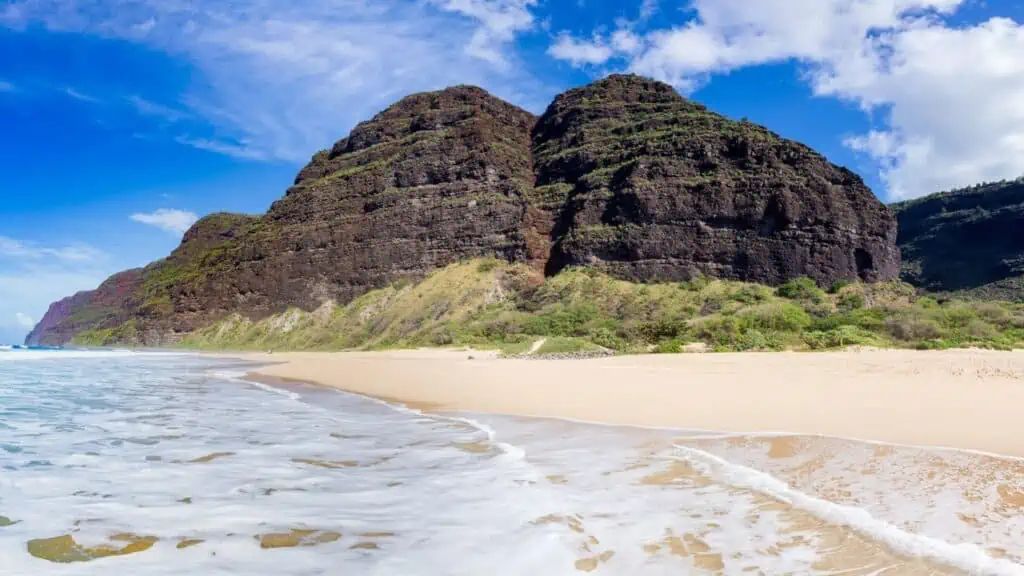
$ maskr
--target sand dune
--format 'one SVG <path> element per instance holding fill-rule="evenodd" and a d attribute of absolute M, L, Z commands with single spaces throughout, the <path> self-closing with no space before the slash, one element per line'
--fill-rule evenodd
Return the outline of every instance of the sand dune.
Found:
<path fill-rule="evenodd" d="M 490 353 L 420 350 L 404 352 L 356 353 L 291 353 L 243 355 L 246 359 L 276 363 L 257 370 L 261 377 L 298 379 L 441 411 L 471 411 L 554 417 L 619 424 L 740 432 L 785 432 L 826 435 L 905 444 L 960 448 L 1024 457 L 1024 353 L 965 350 L 936 352 L 876 351 L 821 353 L 697 354 L 621 357 L 586 360 L 503 360 Z"/>

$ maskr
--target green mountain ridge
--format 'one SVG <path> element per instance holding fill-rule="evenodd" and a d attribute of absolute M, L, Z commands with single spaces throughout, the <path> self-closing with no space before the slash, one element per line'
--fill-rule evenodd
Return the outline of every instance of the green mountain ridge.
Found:
<path fill-rule="evenodd" d="M 969 298 L 1020 300 L 1024 297 L 1024 177 L 1015 180 L 981 184 L 962 189 L 939 193 L 891 205 L 898 219 L 898 241 L 902 254 L 901 279 L 929 292 L 950 293 Z"/>

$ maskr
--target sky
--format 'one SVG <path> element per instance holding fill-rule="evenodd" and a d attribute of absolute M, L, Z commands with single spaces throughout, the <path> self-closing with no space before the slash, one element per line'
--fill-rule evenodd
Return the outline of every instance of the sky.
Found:
<path fill-rule="evenodd" d="M 54 300 L 95 286 L 112 273 L 166 256 L 195 218 L 215 211 L 262 212 L 283 193 L 308 157 L 346 135 L 352 127 L 408 93 L 471 83 L 539 114 L 557 93 L 615 72 L 634 72 L 669 82 L 683 94 L 733 118 L 745 117 L 813 147 L 833 161 L 857 171 L 884 202 L 896 201 L 981 182 L 1024 175 L 1024 4 L 1012 0 L 289 0 L 0 0 L 0 342 L 19 342 Z"/>

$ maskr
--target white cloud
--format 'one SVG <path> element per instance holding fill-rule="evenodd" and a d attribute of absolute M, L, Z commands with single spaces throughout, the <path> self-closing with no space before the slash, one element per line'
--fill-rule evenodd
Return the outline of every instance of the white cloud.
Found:
<path fill-rule="evenodd" d="M 537 0 L 308 0 L 211 0 L 203 3 L 180 0 L 14 0 L 0 11 L 0 25 L 19 31 L 31 25 L 130 41 L 177 56 L 195 66 L 194 83 L 184 92 L 152 105 L 191 116 L 164 128 L 169 138 L 210 151 L 244 157 L 304 162 L 316 149 L 326 147 L 345 135 L 350 128 L 405 94 L 463 83 L 478 84 L 530 107 L 541 108 L 550 92 L 526 73 L 511 45 L 516 36 L 537 26 L 531 11 Z M 142 113 L 160 110 L 134 102 L 135 109 Z"/>
<path fill-rule="evenodd" d="M 21 241 L 7 236 L 0 236 L 0 262 L 13 260 L 20 261 L 30 260 L 34 261 L 45 260 L 54 260 L 66 263 L 84 263 L 101 261 L 107 257 L 102 251 L 83 243 L 76 243 L 58 247 L 42 246 L 35 243 Z"/>
<path fill-rule="evenodd" d="M 642 48 L 642 40 L 637 34 L 627 29 L 619 29 L 612 34 L 611 43 L 615 50 L 620 53 L 627 54 L 634 54 Z"/>
<path fill-rule="evenodd" d="M 63 93 L 67 96 L 75 100 L 95 104 L 100 102 L 99 99 L 69 87 L 63 89 Z"/>
<path fill-rule="evenodd" d="M 598 39 L 588 41 L 578 40 L 564 33 L 548 48 L 548 54 L 557 59 L 568 61 L 575 66 L 605 64 L 614 54 L 614 50 Z"/>
<path fill-rule="evenodd" d="M 474 32 L 466 48 L 467 54 L 503 69 L 507 68 L 510 63 L 505 54 L 505 46 L 514 39 L 517 33 L 531 29 L 534 24 L 534 18 L 529 8 L 536 5 L 536 0 L 428 0 L 445 11 L 458 13 L 478 21 L 480 25 Z"/>
<path fill-rule="evenodd" d="M 199 218 L 194 212 L 175 209 L 159 209 L 151 213 L 135 213 L 130 216 L 131 220 L 144 224 L 157 227 L 168 232 L 180 235 L 185 233 Z"/>
<path fill-rule="evenodd" d="M 0 80 L 0 92 L 13 92 L 17 90 L 16 86 L 12 83 L 6 81 Z"/>
<path fill-rule="evenodd" d="M 21 312 L 17 312 L 15 315 L 15 320 L 18 326 L 27 330 L 33 329 L 35 325 L 35 321 L 29 316 Z"/>
<path fill-rule="evenodd" d="M 559 37 L 559 42 L 583 51 L 578 42 L 594 47 L 609 46 L 616 52 L 608 58 L 633 71 L 669 81 L 685 91 L 696 88 L 711 75 L 744 67 L 787 61 L 800 61 L 808 67 L 806 76 L 816 94 L 848 100 L 877 115 L 884 123 L 868 133 L 847 138 L 846 145 L 875 159 L 892 199 L 907 198 L 982 181 L 1014 177 L 1024 174 L 1024 59 L 1024 27 L 1013 21 L 996 17 L 981 23 L 952 25 L 948 22 L 965 0 L 692 0 L 692 17 L 674 27 L 650 31 L 632 41 L 629 29 L 619 28 L 608 41 L 601 38 L 576 40 Z"/>
<path fill-rule="evenodd" d="M 141 115 L 155 117 L 171 122 L 177 122 L 189 117 L 188 113 L 160 104 L 156 103 L 135 95 L 131 95 L 126 98 L 129 104 Z"/>

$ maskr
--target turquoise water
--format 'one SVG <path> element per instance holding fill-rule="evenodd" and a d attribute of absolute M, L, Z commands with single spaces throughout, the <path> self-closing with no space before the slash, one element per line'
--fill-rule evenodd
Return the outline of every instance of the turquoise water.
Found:
<path fill-rule="evenodd" d="M 634 429 L 488 415 L 429 415 L 357 396 L 305 385 L 269 386 L 243 381 L 244 363 L 185 355 L 66 351 L 0 351 L 0 517 L 0 570 L 0 574 L 279 575 L 350 574 L 373 575 L 752 574 L 1022 574 L 1024 519 L 1012 496 L 1024 488 L 1024 469 L 1011 460 L 808 437 L 716 436 L 679 431 Z"/>

